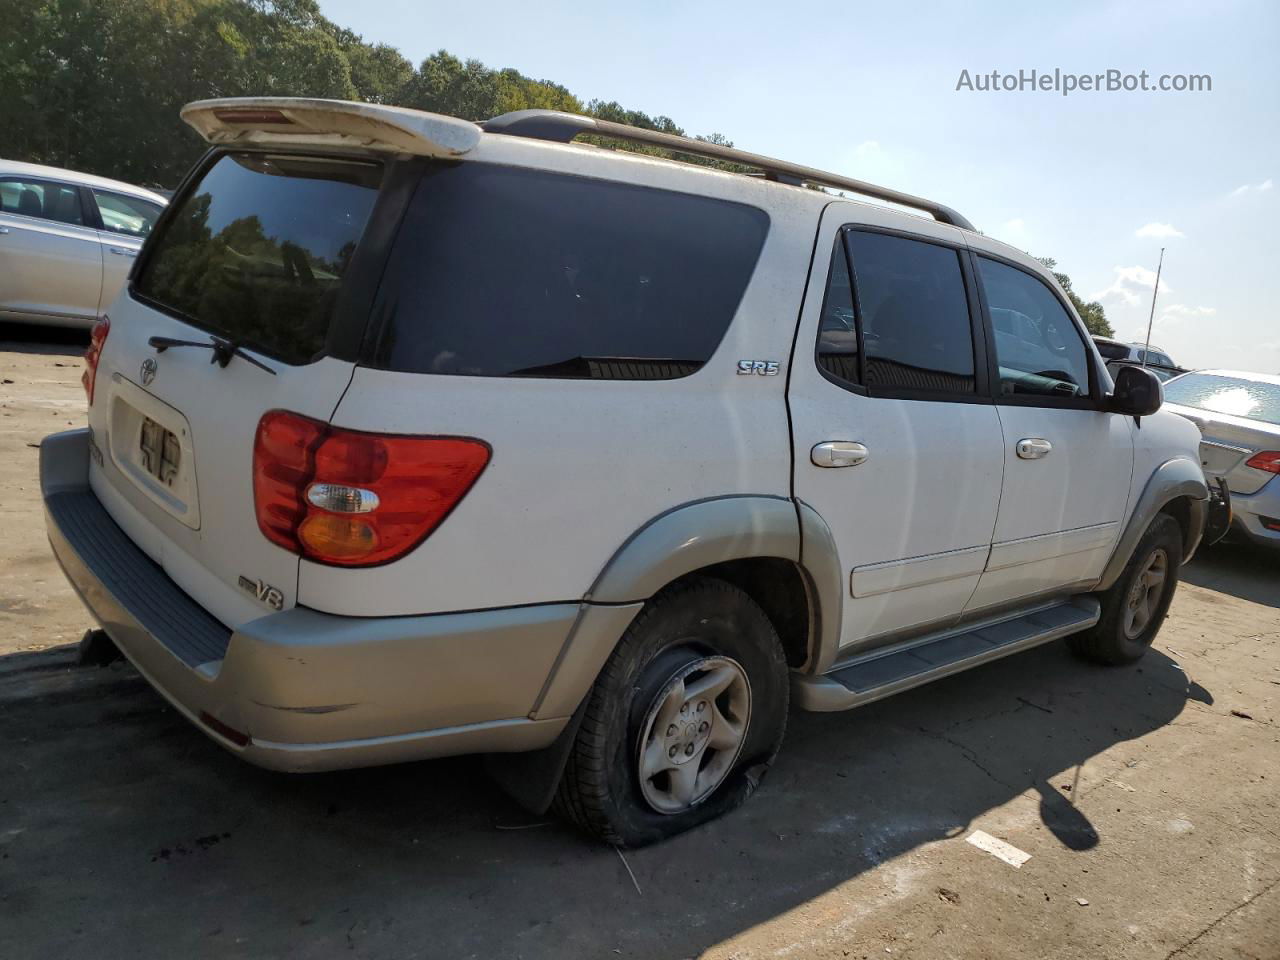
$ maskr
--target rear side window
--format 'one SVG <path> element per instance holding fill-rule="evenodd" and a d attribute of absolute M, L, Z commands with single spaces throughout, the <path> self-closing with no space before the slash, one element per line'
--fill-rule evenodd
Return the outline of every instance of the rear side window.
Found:
<path fill-rule="evenodd" d="M 104 229 L 115 233 L 142 238 L 149 234 L 161 210 L 160 205 L 138 198 L 94 189 L 93 193 L 103 225 Z"/>
<path fill-rule="evenodd" d="M 883 234 L 848 229 L 843 236 L 852 269 L 856 316 L 862 331 L 865 385 L 871 393 L 917 392 L 927 394 L 974 395 L 976 388 L 974 349 L 968 302 L 958 251 L 949 247 Z M 838 333 L 842 309 L 824 312 L 818 361 L 829 374 L 854 383 L 855 364 L 836 358 L 849 349 L 837 352 L 838 343 L 848 344 L 849 338 Z M 839 257 L 834 258 L 830 294 L 838 304 L 841 283 Z"/>
<path fill-rule="evenodd" d="M 696 372 L 715 351 L 732 319 L 751 276 L 768 228 L 768 215 L 753 206 L 619 183 L 475 163 L 431 167 L 423 177 L 401 227 L 383 284 L 384 320 L 372 358 L 379 367 L 407 372 L 464 375 L 646 380 L 675 378 Z"/>
<path fill-rule="evenodd" d="M 7 178 L 0 182 L 0 211 L 75 225 L 84 225 L 85 219 L 78 189 L 72 186 L 39 180 L 24 180 L 17 178 Z"/>
<path fill-rule="evenodd" d="M 150 250 L 135 287 L 136 295 L 197 326 L 290 363 L 305 363 L 323 352 L 342 281 L 376 198 L 383 171 L 379 163 L 339 159 L 254 153 L 234 153 L 221 156 L 186 194 Z"/>
<path fill-rule="evenodd" d="M 1006 264 L 978 257 L 978 268 L 991 317 L 1000 377 L 1001 397 L 1038 396 L 1071 398 L 1088 395 L 1090 382 L 1086 348 L 1079 332 L 1059 300 L 1040 279 Z"/>

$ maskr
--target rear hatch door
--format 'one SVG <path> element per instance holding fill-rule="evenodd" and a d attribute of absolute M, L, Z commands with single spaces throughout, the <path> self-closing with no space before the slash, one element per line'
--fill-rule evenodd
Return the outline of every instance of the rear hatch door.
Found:
<path fill-rule="evenodd" d="M 295 603 L 298 556 L 270 542 L 259 530 L 254 504 L 253 463 L 256 428 L 264 413 L 281 408 L 327 422 L 350 381 L 354 363 L 334 355 L 348 323 L 362 325 L 367 313 L 353 287 L 360 287 L 362 241 L 387 170 L 383 161 L 254 151 L 215 153 L 176 199 L 143 253 L 130 288 L 111 309 L 111 328 L 101 352 L 90 415 L 95 449 L 90 481 L 104 505 L 131 538 L 198 602 L 230 627 Z"/>

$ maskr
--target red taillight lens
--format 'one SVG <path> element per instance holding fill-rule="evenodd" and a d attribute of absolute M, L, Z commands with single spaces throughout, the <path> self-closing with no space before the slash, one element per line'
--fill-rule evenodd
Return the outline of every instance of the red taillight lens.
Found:
<path fill-rule="evenodd" d="M 1280 451 L 1264 451 L 1256 454 L 1247 461 L 1245 465 L 1280 475 Z"/>
<path fill-rule="evenodd" d="M 396 560 L 423 541 L 467 493 L 489 461 L 491 448 L 481 441 L 466 438 L 387 435 L 345 430 L 283 410 L 266 413 L 259 422 L 254 449 L 254 490 L 257 519 L 264 536 L 286 549 L 320 563 L 343 566 L 371 566 Z"/>
<path fill-rule="evenodd" d="M 93 404 L 96 379 L 96 374 L 102 350 L 110 328 L 110 319 L 104 316 L 93 325 L 90 335 L 90 343 L 84 354 L 85 368 L 81 378 L 89 404 Z"/>

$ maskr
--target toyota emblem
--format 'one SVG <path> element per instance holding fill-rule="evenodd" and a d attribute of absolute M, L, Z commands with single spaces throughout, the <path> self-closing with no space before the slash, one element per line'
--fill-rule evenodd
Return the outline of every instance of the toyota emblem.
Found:
<path fill-rule="evenodd" d="M 142 362 L 140 373 L 141 381 L 143 386 L 149 386 L 155 378 L 158 368 L 158 364 L 155 358 L 149 357 Z"/>

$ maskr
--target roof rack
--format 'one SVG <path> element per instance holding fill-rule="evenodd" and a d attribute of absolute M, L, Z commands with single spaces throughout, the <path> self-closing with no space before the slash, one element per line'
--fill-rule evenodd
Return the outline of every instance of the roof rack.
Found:
<path fill-rule="evenodd" d="M 513 111 L 480 123 L 485 132 L 568 143 L 581 133 L 661 147 L 676 152 L 759 168 L 769 180 L 795 185 L 809 184 L 843 190 L 927 212 L 940 222 L 977 232 L 971 222 L 953 209 L 930 200 L 862 181 L 708 142 L 559 111 L 536 109 Z"/>

